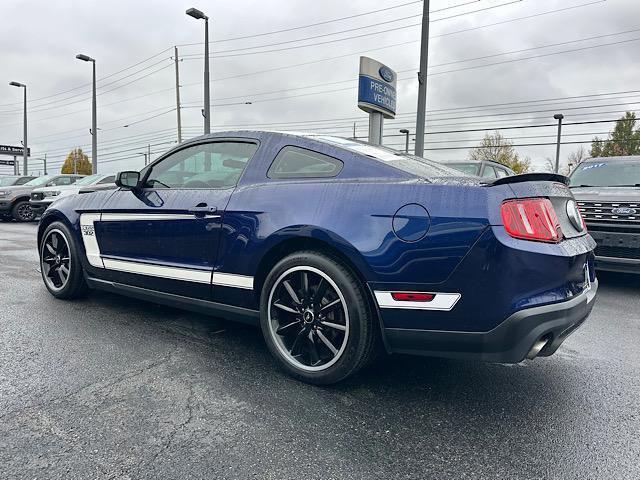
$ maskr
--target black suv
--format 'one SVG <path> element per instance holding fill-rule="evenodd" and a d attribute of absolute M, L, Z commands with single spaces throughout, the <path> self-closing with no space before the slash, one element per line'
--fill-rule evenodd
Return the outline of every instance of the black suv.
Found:
<path fill-rule="evenodd" d="M 588 159 L 577 166 L 570 176 L 570 185 L 590 234 L 597 241 L 596 256 L 596 269 L 632 273 L 640 273 L 640 156 L 628 156 L 626 157 L 608 157 Z"/>

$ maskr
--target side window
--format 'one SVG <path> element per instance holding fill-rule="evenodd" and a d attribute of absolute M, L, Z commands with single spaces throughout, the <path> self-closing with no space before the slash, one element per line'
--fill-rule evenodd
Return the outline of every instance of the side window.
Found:
<path fill-rule="evenodd" d="M 21 178 L 20 178 L 16 181 L 15 185 L 22 185 L 33 179 L 34 178 L 28 177 L 23 177 Z"/>
<path fill-rule="evenodd" d="M 258 148 L 257 143 L 222 141 L 196 145 L 178 151 L 161 161 L 153 167 L 147 180 L 147 187 L 156 188 L 175 188 L 198 189 L 227 188 L 235 186 L 240 178 L 248 162 Z"/>
<path fill-rule="evenodd" d="M 496 168 L 496 170 L 498 178 L 503 178 L 509 176 L 508 172 L 505 170 L 501 168 Z"/>
<path fill-rule="evenodd" d="M 495 178 L 497 177 L 495 169 L 491 166 L 489 165 L 485 165 L 484 167 L 483 174 L 482 176 L 486 178 Z"/>
<path fill-rule="evenodd" d="M 113 175 L 104 178 L 97 183 L 100 184 L 105 184 L 114 183 L 115 181 L 115 176 Z"/>
<path fill-rule="evenodd" d="M 69 185 L 75 182 L 76 178 L 74 177 L 60 177 L 55 179 L 54 179 L 52 183 L 56 186 L 60 186 Z"/>
<path fill-rule="evenodd" d="M 338 175 L 343 167 L 343 162 L 334 158 L 314 151 L 292 146 L 287 146 L 280 151 L 274 160 L 267 173 L 267 177 L 276 179 L 293 178 L 319 178 L 334 177 Z"/>

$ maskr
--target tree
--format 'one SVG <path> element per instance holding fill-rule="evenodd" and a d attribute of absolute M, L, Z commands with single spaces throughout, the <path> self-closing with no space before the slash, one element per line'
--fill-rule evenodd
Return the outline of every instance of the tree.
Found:
<path fill-rule="evenodd" d="M 598 137 L 593 138 L 590 154 L 591 157 L 602 157 L 617 156 L 640 155 L 640 128 L 636 128 L 636 116 L 634 112 L 626 112 L 626 114 L 617 121 L 614 130 L 609 134 L 608 139 L 603 140 Z"/>
<path fill-rule="evenodd" d="M 76 148 L 71 151 L 66 158 L 62 166 L 61 173 L 64 174 L 72 174 L 76 173 L 82 175 L 92 175 L 92 165 L 87 155 L 83 152 L 81 148 Z"/>
<path fill-rule="evenodd" d="M 567 175 L 581 163 L 589 157 L 589 156 L 584 146 L 580 146 L 578 149 L 570 153 L 567 158 L 568 164 L 566 167 L 566 173 L 564 172 Z"/>
<path fill-rule="evenodd" d="M 513 143 L 504 138 L 498 131 L 491 134 L 486 134 L 479 147 L 471 150 L 469 154 L 470 159 L 476 161 L 492 161 L 500 163 L 510 168 L 518 174 L 525 173 L 530 170 L 530 158 L 521 158 L 514 148 Z"/>

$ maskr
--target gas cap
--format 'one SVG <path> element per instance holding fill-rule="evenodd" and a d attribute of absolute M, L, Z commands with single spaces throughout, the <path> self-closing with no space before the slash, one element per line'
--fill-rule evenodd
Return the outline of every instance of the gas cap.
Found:
<path fill-rule="evenodd" d="M 417 242 L 425 237 L 430 227 L 431 222 L 428 211 L 421 205 L 413 203 L 402 206 L 395 214 L 392 221 L 393 230 L 396 236 L 401 240 L 405 242 Z"/>

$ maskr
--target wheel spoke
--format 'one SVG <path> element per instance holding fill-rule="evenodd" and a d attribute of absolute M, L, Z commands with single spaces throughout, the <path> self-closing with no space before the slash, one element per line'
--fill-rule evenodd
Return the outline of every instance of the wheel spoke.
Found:
<path fill-rule="evenodd" d="M 49 257 L 47 258 L 43 258 L 43 261 L 47 263 L 50 263 L 55 261 L 55 258 Z"/>
<path fill-rule="evenodd" d="M 317 334 L 320 339 L 325 346 L 332 352 L 333 356 L 337 355 L 338 351 L 335 347 L 324 335 L 321 331 L 317 331 Z"/>
<path fill-rule="evenodd" d="M 54 249 L 57 249 L 58 245 L 58 241 L 57 234 L 53 233 L 51 235 L 51 242 Z"/>
<path fill-rule="evenodd" d="M 331 311 L 341 304 L 341 300 L 339 298 L 321 307 L 320 312 L 325 313 L 327 313 Z"/>
<path fill-rule="evenodd" d="M 309 282 L 308 273 L 305 271 L 301 271 L 301 276 L 302 294 L 304 298 L 308 298 L 309 296 Z"/>
<path fill-rule="evenodd" d="M 277 302 L 273 304 L 273 307 L 277 308 L 286 312 L 294 314 L 298 314 L 299 312 L 293 308 L 285 305 L 278 302 Z"/>
<path fill-rule="evenodd" d="M 47 243 L 45 243 L 45 246 L 49 252 L 50 253 L 53 255 L 56 255 L 56 251 L 54 247 Z"/>
<path fill-rule="evenodd" d="M 320 321 L 321 325 L 338 330 L 342 331 L 346 331 L 346 327 L 345 325 L 337 324 L 332 322 Z"/>
<path fill-rule="evenodd" d="M 299 305 L 301 302 L 298 297 L 291 284 L 291 283 L 287 280 L 283 282 L 283 285 L 291 297 L 294 302 L 295 303 Z"/>
<path fill-rule="evenodd" d="M 321 279 L 316 289 L 316 291 L 314 295 L 314 303 L 320 303 L 322 299 L 323 299 L 327 289 L 328 285 L 324 278 L 321 278 Z"/>
<path fill-rule="evenodd" d="M 69 270 L 67 266 L 63 264 L 63 265 L 60 266 L 60 270 L 66 275 L 64 276 L 68 276 L 69 272 Z"/>
<path fill-rule="evenodd" d="M 301 329 L 299 333 L 297 335 L 289 351 L 292 356 L 296 356 L 297 349 L 298 349 L 301 344 L 301 342 L 304 337 L 304 329 Z"/>
<path fill-rule="evenodd" d="M 57 271 L 59 277 L 63 285 L 66 281 L 67 277 L 67 273 L 64 272 L 62 268 L 61 266 Z"/>
<path fill-rule="evenodd" d="M 276 331 L 276 334 L 281 335 L 285 334 L 291 327 L 301 324 L 297 320 L 278 328 Z"/>
<path fill-rule="evenodd" d="M 313 338 L 313 330 L 310 330 L 308 335 L 306 336 L 309 341 L 309 352 L 311 365 L 314 366 L 320 362 L 320 358 L 318 352 L 316 344 Z"/>

